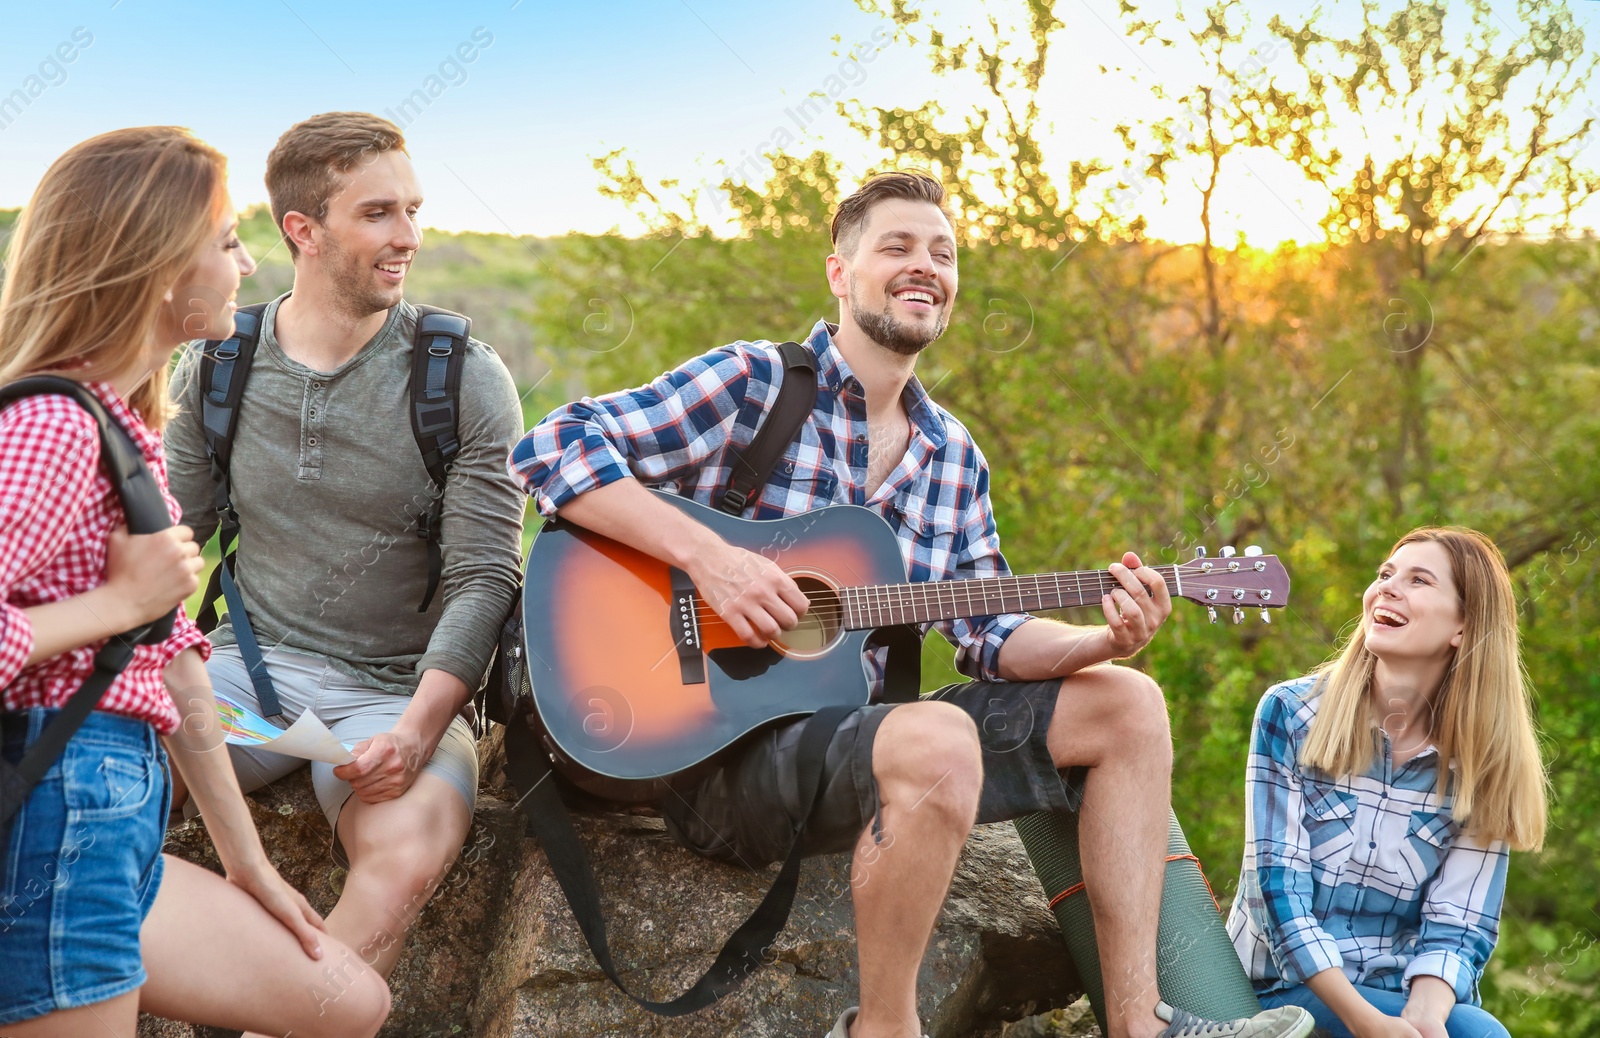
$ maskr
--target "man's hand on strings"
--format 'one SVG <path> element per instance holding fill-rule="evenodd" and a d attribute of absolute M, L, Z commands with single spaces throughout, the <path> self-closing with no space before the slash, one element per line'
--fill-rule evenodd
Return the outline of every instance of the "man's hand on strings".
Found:
<path fill-rule="evenodd" d="M 808 609 L 808 600 L 793 579 L 768 557 L 724 542 L 701 555 L 687 571 L 699 595 L 721 619 L 729 624 L 737 638 L 750 648 L 762 648 L 782 631 L 794 628 Z M 702 630 L 709 618 L 701 616 Z"/>
<path fill-rule="evenodd" d="M 1135 553 L 1127 552 L 1119 563 L 1113 563 L 1108 570 L 1118 585 L 1102 598 L 1102 606 L 1108 625 L 1103 629 L 1111 659 L 1127 658 L 1134 655 L 1147 645 L 1172 611 L 1172 602 L 1164 579 L 1152 568 L 1144 565 Z"/>

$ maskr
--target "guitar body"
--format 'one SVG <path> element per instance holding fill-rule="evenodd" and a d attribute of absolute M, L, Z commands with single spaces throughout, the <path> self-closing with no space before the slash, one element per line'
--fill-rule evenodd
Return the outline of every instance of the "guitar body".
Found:
<path fill-rule="evenodd" d="M 749 650 L 702 600 L 693 611 L 694 631 L 684 625 L 685 575 L 675 591 L 672 568 L 640 552 L 558 519 L 547 521 L 533 542 L 526 566 L 523 606 L 529 677 L 543 741 L 561 772 L 581 788 L 614 800 L 659 800 L 669 780 L 690 774 L 721 751 L 760 727 L 805 716 L 827 705 L 865 705 L 870 689 L 862 652 L 871 630 L 845 631 L 827 589 L 906 582 L 907 574 L 896 536 L 880 516 L 865 507 L 838 505 L 778 520 L 756 521 L 736 518 L 676 495 L 655 491 L 657 497 L 709 527 L 728 542 L 771 559 L 797 580 L 815 604 L 799 629 L 782 634 L 773 647 Z"/>

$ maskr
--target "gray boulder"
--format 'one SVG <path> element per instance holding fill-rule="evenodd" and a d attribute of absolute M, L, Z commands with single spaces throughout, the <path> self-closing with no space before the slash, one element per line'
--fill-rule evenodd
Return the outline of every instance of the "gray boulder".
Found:
<path fill-rule="evenodd" d="M 824 1036 L 841 1010 L 856 1001 L 857 975 L 846 855 L 808 860 L 791 920 L 762 967 L 740 989 L 703 1013 L 671 1020 L 642 1011 L 612 986 L 594 962 L 537 842 L 524 837 L 513 795 L 499 775 L 498 738 L 484 740 L 484 780 L 466 850 L 422 914 L 392 979 L 393 1010 L 383 1036 L 503 1038 L 566 1038 L 570 1036 Z M 1078 998 L 1077 976 L 1014 830 L 1008 825 L 979 827 L 967 846 L 921 971 L 922 1024 L 934 1038 L 1000 1034 L 1004 1023 L 1069 1006 Z M 596 866 L 614 955 L 628 985 L 645 997 L 672 998 L 704 970 L 727 935 L 760 902 L 777 869 L 753 871 L 705 861 L 679 848 L 652 814 L 609 813 L 577 816 L 578 831 Z M 343 876 L 328 854 L 329 833 L 303 770 L 249 798 L 273 864 L 324 913 L 336 902 Z M 202 826 L 192 822 L 169 832 L 167 851 L 214 869 L 218 866 Z M 140 1038 L 203 1038 L 198 1030 L 145 1017 Z"/>

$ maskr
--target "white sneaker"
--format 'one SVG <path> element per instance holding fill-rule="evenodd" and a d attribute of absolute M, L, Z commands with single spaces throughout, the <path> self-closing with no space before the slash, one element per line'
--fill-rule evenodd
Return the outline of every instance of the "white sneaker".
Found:
<path fill-rule="evenodd" d="M 858 1013 L 858 1007 L 850 1007 L 843 1012 L 832 1029 L 825 1038 L 849 1038 L 849 1027 L 854 1021 Z"/>
<path fill-rule="evenodd" d="M 1162 1032 L 1163 1038 L 1305 1038 L 1313 1028 L 1314 1020 L 1310 1013 L 1301 1008 L 1289 1006 L 1263 1011 L 1251 1017 L 1227 1021 L 1207 1020 L 1159 1001 L 1154 1012 L 1170 1025 Z"/>

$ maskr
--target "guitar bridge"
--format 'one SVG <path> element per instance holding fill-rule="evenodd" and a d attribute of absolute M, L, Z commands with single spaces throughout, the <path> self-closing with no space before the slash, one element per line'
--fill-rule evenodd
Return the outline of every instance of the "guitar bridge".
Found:
<path fill-rule="evenodd" d="M 673 567 L 670 571 L 672 591 L 669 623 L 679 660 L 681 681 L 685 685 L 702 684 L 706 682 L 705 665 L 695 604 L 695 589 L 687 574 Z"/>

